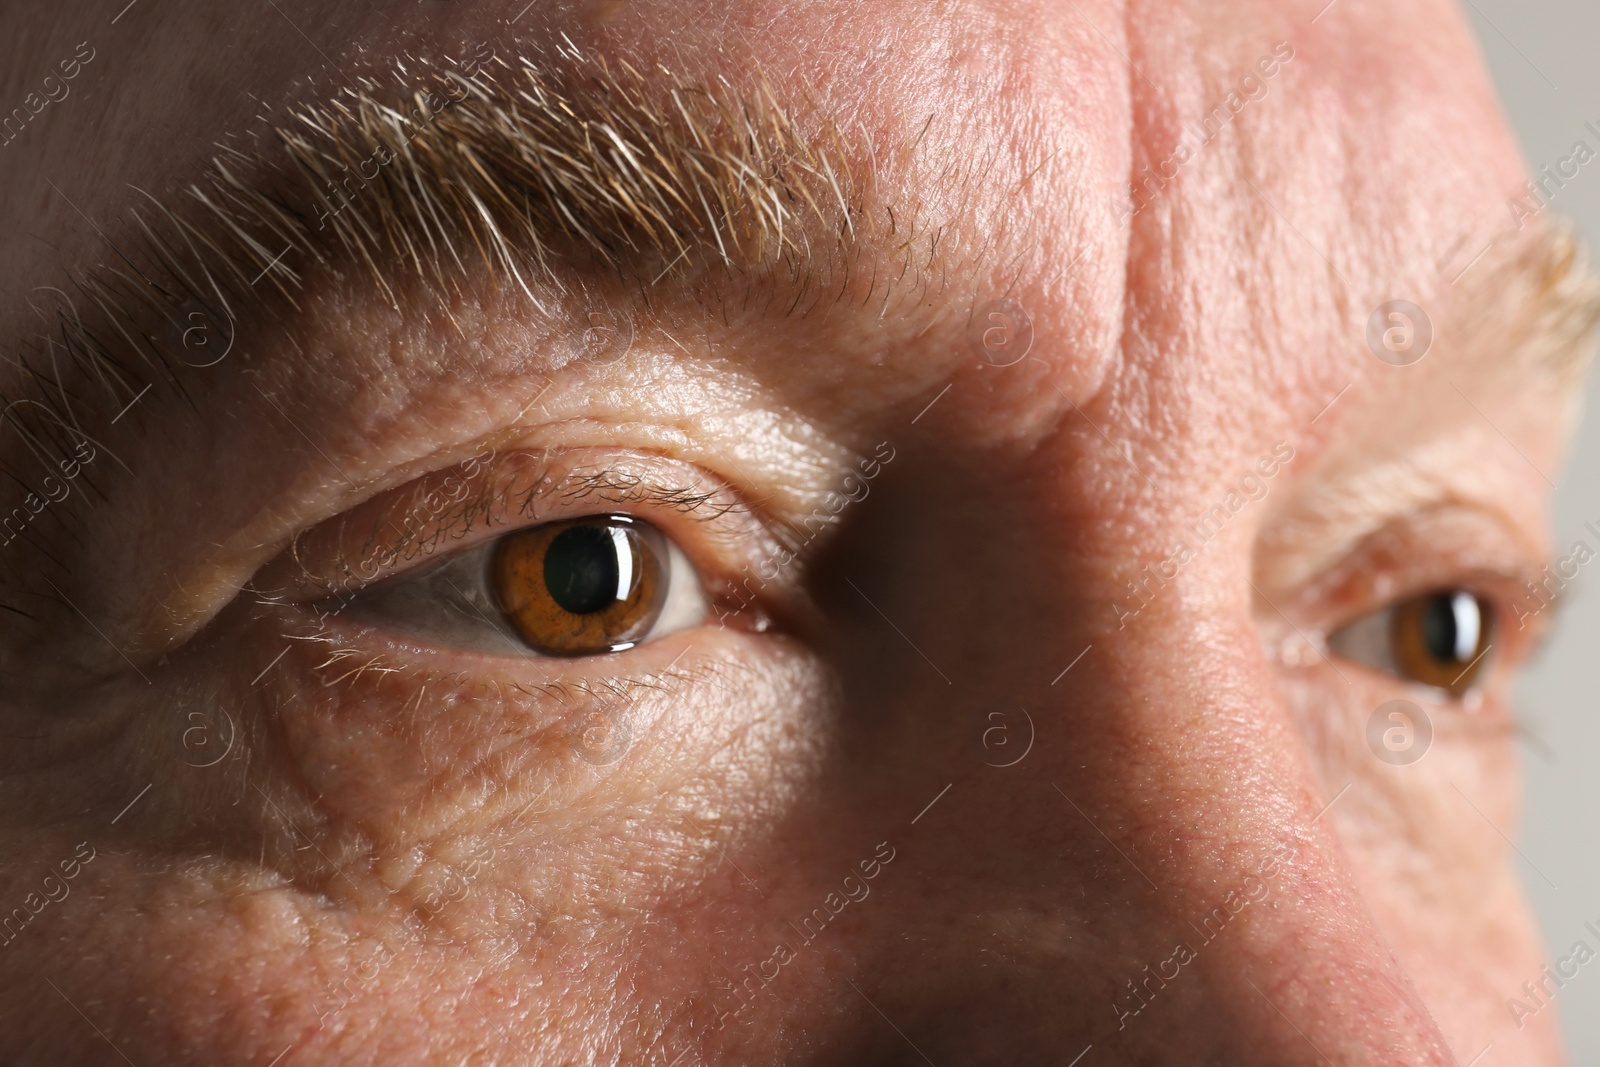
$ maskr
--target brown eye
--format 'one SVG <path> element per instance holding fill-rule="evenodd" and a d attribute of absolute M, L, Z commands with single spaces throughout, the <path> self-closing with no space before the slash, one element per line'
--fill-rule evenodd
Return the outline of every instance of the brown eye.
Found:
<path fill-rule="evenodd" d="M 1471 689 L 1485 665 L 1485 655 L 1492 641 L 1493 613 L 1489 604 L 1480 596 L 1461 590 L 1445 590 L 1417 596 L 1396 604 L 1391 611 L 1389 631 L 1390 650 L 1398 672 L 1410 679 L 1460 695 Z"/>
<path fill-rule="evenodd" d="M 621 650 L 636 643 L 649 633 L 660 615 L 666 598 L 668 553 L 663 537 L 653 528 L 627 516 L 613 515 L 544 524 L 504 536 L 495 548 L 488 578 L 492 594 L 509 624 L 526 643 L 543 654 L 574 656 Z"/>

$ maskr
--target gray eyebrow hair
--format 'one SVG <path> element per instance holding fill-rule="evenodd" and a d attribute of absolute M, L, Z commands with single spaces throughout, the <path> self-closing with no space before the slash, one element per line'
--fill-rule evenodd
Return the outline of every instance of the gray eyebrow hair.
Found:
<path fill-rule="evenodd" d="M 650 75 L 567 44 L 553 52 L 467 63 L 399 60 L 383 75 L 361 77 L 327 102 L 296 106 L 271 130 L 224 142 L 202 178 L 171 198 L 148 195 L 128 214 L 132 240 L 112 243 L 107 262 L 35 291 L 49 299 L 33 308 L 51 325 L 14 356 L 11 388 L 0 393 L 0 431 L 9 426 L 22 441 L 0 440 L 0 471 L 26 494 L 41 495 L 28 457 L 69 457 L 86 443 L 121 461 L 96 437 L 157 384 L 187 400 L 191 375 L 223 358 L 243 322 L 296 313 L 312 277 L 343 277 L 354 266 L 393 307 L 407 275 L 444 297 L 489 280 L 518 288 L 543 312 L 583 276 L 601 273 L 640 285 L 722 269 L 746 286 L 768 277 L 818 299 L 834 273 L 852 270 L 857 226 L 874 226 L 865 205 L 873 176 L 853 171 L 842 130 L 816 111 L 784 105 L 764 77 L 745 90 L 722 78 L 695 84 L 662 67 Z M 915 226 L 889 211 L 889 233 L 904 250 Z M 23 537 L 41 551 L 37 524 L 27 524 Z"/>
<path fill-rule="evenodd" d="M 245 272 L 268 270 L 285 290 L 300 279 L 293 269 L 272 261 L 276 248 L 300 248 L 322 263 L 330 250 L 360 257 L 391 303 L 387 264 L 397 264 L 440 286 L 459 284 L 469 258 L 538 299 L 532 287 L 562 284 L 553 261 L 578 252 L 611 269 L 690 270 L 702 260 L 753 271 L 787 258 L 794 272 L 809 266 L 812 238 L 841 222 L 847 239 L 860 194 L 837 127 L 820 119 L 805 131 L 763 78 L 753 92 L 739 91 L 724 79 L 693 86 L 661 67 L 654 87 L 636 68 L 564 47 L 551 65 L 532 57 L 491 60 L 489 67 L 438 72 L 427 89 L 383 89 L 373 81 L 324 105 L 303 108 L 278 136 L 288 163 L 307 187 L 297 195 L 274 184 L 238 182 L 222 159 L 208 187 L 190 190 L 226 239 L 216 245 Z M 348 185 L 353 172 L 364 182 L 359 191 Z"/>
<path fill-rule="evenodd" d="M 1514 368 L 1549 380 L 1559 389 L 1576 389 L 1592 361 L 1600 315 L 1600 281 L 1584 245 L 1565 222 L 1542 218 L 1527 230 L 1508 236 L 1492 254 L 1483 269 L 1463 283 L 1458 306 L 1463 310 L 1453 328 L 1464 338 L 1510 335 L 1525 340 L 1505 354 Z"/>

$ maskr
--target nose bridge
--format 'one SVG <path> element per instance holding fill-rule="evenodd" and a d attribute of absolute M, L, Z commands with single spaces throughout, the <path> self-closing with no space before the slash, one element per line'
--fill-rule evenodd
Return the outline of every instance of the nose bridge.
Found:
<path fill-rule="evenodd" d="M 905 887 L 906 918 L 883 925 L 882 965 L 941 1004 L 957 1005 L 967 1028 L 979 1003 L 994 1006 L 1019 1054 L 1082 1040 L 1113 1051 L 1103 1062 L 1440 1065 L 1454 1062 L 1426 1008 L 1387 948 L 1333 833 L 1309 747 L 1282 696 L 1252 613 L 1250 517 L 1239 511 L 1192 560 L 1169 563 L 1170 532 L 1198 513 L 1195 490 L 1158 490 L 1109 510 L 1093 471 L 1114 471 L 1122 456 L 1092 454 L 1098 435 L 1085 423 L 1014 462 L 1035 477 L 968 480 L 982 505 L 953 509 L 913 539 L 896 525 L 908 511 L 885 493 L 869 541 L 911 545 L 912 557 L 855 591 L 883 641 L 844 649 L 866 762 L 927 797 L 907 814 L 906 865 L 929 876 Z M 940 598 L 933 583 L 896 581 L 900 573 L 949 573 L 961 566 L 986 576 L 955 603 Z M 925 973 L 907 973 L 906 952 L 927 964 Z M 946 479 L 963 469 L 955 456 L 938 468 Z M 1010 719 L 984 717 L 1003 696 Z"/>
<path fill-rule="evenodd" d="M 1063 815 L 1092 830 L 1076 840 L 1113 846 L 1123 863 L 1099 868 L 1101 889 L 1122 894 L 1147 921 L 1126 923 L 1128 964 L 1109 981 L 1108 1039 L 1158 1057 L 1168 1048 L 1195 1048 L 1195 1033 L 1215 1034 L 1212 1053 L 1234 1063 L 1446 1064 L 1454 1062 L 1430 1016 L 1376 930 L 1328 821 L 1319 818 L 1324 802 L 1307 750 L 1281 697 L 1250 615 L 1248 598 L 1228 591 L 1247 582 L 1222 564 L 1188 570 L 1119 627 L 1112 623 L 1094 642 L 1071 689 L 1054 697 L 1047 715 L 1063 740 L 1047 770 L 1067 802 Z"/>

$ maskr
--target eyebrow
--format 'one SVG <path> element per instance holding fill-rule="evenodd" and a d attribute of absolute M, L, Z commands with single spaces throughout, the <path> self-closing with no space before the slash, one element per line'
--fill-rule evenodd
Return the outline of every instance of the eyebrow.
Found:
<path fill-rule="evenodd" d="M 250 229 L 255 226 L 320 260 L 329 249 L 359 256 L 392 303 L 379 257 L 393 257 L 419 276 L 442 286 L 458 281 L 467 267 L 462 253 L 537 299 L 529 282 L 559 287 L 563 281 L 552 260 L 588 256 L 608 270 L 690 270 L 702 259 L 752 272 L 786 257 L 797 272 L 808 267 L 817 230 L 851 217 L 855 184 L 836 126 L 814 117 L 806 130 L 763 79 L 754 92 L 738 92 L 726 79 L 693 86 L 662 67 L 655 87 L 635 68 L 565 48 L 551 65 L 531 59 L 492 60 L 488 69 L 444 71 L 428 89 L 384 90 L 374 82 L 298 113 L 292 127 L 277 131 L 289 164 L 310 187 L 288 203 L 309 204 L 320 232 L 310 232 L 305 210 L 283 212 L 277 188 L 223 181 L 195 194 L 234 240 L 230 252 L 255 268 L 270 251 Z M 282 283 L 296 278 L 291 269 L 273 267 Z"/>
<path fill-rule="evenodd" d="M 96 438 L 157 386 L 181 403 L 191 378 L 225 357 L 244 324 L 296 314 L 314 277 L 360 272 L 393 308 L 406 277 L 426 284 L 440 299 L 489 282 L 518 289 L 542 312 L 587 276 L 643 286 L 721 271 L 748 287 L 775 279 L 797 307 L 808 291 L 817 299 L 835 272 L 850 269 L 870 184 L 854 171 L 841 128 L 811 107 L 786 105 L 762 76 L 751 90 L 719 78 L 701 85 L 660 67 L 649 76 L 631 66 L 581 52 L 569 42 L 553 52 L 457 63 L 398 59 L 385 75 L 359 78 L 326 102 L 291 107 L 271 129 L 226 141 L 201 178 L 164 200 L 146 193 L 127 221 L 131 239 L 110 241 L 107 263 L 72 274 L 65 288 L 40 288 L 54 306 L 34 307 L 51 325 L 10 360 L 21 373 L 14 395 L 0 394 L 0 426 L 9 425 L 21 440 L 0 442 L 0 470 L 26 494 L 43 497 L 27 454 L 42 461 L 47 477 L 80 447 L 116 454 Z M 21 535 L 41 550 L 36 525 L 25 523 Z M 70 535 L 65 507 L 51 509 Z"/>
<path fill-rule="evenodd" d="M 1505 355 L 1513 366 L 1566 391 L 1577 388 L 1593 357 L 1595 327 L 1600 321 L 1600 278 L 1588 261 L 1583 244 L 1567 226 L 1542 219 L 1530 229 L 1516 233 L 1489 257 L 1486 268 L 1465 284 L 1457 299 L 1461 314 L 1451 327 L 1470 341 L 1480 338 L 1514 339 Z"/>

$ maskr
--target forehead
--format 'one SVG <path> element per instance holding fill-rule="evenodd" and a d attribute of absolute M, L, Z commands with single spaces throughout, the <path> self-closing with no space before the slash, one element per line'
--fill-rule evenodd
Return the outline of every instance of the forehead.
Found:
<path fill-rule="evenodd" d="M 647 85 L 726 80 L 747 92 L 770 91 L 833 118 L 871 186 L 868 210 L 893 221 L 859 239 L 880 245 L 876 262 L 900 284 L 893 316 L 866 300 L 880 291 L 877 274 L 826 278 L 838 295 L 808 303 L 811 316 L 755 316 L 729 325 L 729 346 L 794 403 L 850 421 L 952 382 L 952 408 L 972 434 L 1043 433 L 1075 405 L 1110 395 L 1128 419 L 1157 405 L 1174 425 L 1212 416 L 1246 436 L 1261 436 L 1263 419 L 1303 427 L 1345 385 L 1373 381 L 1376 399 L 1397 394 L 1364 343 L 1370 312 L 1399 296 L 1433 309 L 1445 337 L 1461 303 L 1452 284 L 1487 246 L 1481 276 L 1507 255 L 1505 196 L 1519 178 L 1518 162 L 1459 20 L 1442 1 L 1379 14 L 1349 3 L 1313 15 L 1288 4 L 719 4 L 578 4 L 415 5 L 393 13 L 288 2 L 245 13 L 182 5 L 134 6 L 112 24 L 17 12 L 36 27 L 16 38 L 7 88 L 25 96 L 34 56 L 67 55 L 86 38 L 96 55 L 77 77 L 78 100 L 62 100 L 25 131 L 30 150 L 0 159 L 0 176 L 25 193 L 12 201 L 51 242 L 9 242 L 0 263 L 11 278 L 49 276 L 51 266 L 95 259 L 97 235 L 142 188 L 164 191 L 212 152 L 220 135 L 269 121 L 292 101 L 323 95 L 407 55 L 440 56 L 572 46 L 636 66 Z M 1030 335 L 1028 359 L 1000 374 L 983 349 L 987 321 Z M 1410 43 L 1406 63 L 1395 63 L 1388 45 L 1398 31 Z M 151 152 L 148 130 L 163 131 L 163 151 Z M 89 144 L 98 166 L 76 164 Z"/>

